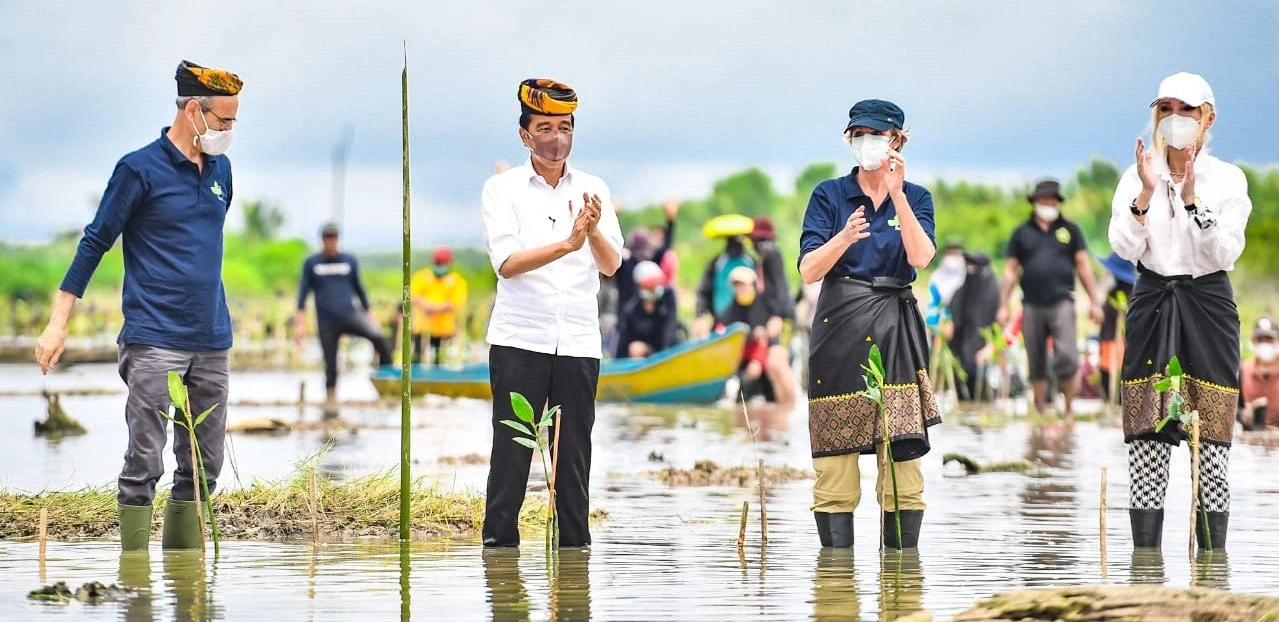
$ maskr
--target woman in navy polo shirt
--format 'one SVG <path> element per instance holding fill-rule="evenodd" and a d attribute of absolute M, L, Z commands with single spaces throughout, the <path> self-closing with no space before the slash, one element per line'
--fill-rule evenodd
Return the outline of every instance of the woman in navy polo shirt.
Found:
<path fill-rule="evenodd" d="M 928 189 L 905 181 L 905 162 L 900 152 L 907 141 L 902 110 L 890 101 L 864 100 L 852 107 L 844 134 L 857 163 L 849 175 L 821 183 L 814 189 L 804 217 L 798 268 L 805 283 L 823 282 L 811 334 L 809 388 L 810 439 L 816 474 L 813 509 L 822 546 L 851 547 L 853 540 L 852 514 L 861 499 L 858 459 L 861 454 L 881 454 L 877 488 L 884 524 L 884 545 L 909 549 L 917 546 L 924 507 L 920 458 L 929 451 L 927 428 L 942 421 L 927 372 L 928 346 L 924 323 L 911 288 L 917 269 L 927 266 L 936 254 L 933 203 Z M 865 388 L 862 368 L 874 343 L 881 349 L 886 370 L 884 398 L 896 475 L 897 503 L 883 453 L 883 421 L 874 402 L 857 394 Z M 893 507 L 900 508 L 901 537 L 899 543 Z"/>

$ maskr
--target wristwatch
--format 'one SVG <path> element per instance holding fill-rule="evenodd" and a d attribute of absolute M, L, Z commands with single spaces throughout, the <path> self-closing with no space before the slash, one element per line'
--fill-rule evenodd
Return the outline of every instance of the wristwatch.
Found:
<path fill-rule="evenodd" d="M 1135 216 L 1139 217 L 1144 216 L 1148 213 L 1150 209 L 1149 205 L 1144 209 L 1138 208 L 1136 199 L 1135 197 L 1130 205 L 1130 212 Z"/>
<path fill-rule="evenodd" d="M 1196 195 L 1192 201 L 1184 204 L 1184 209 L 1188 212 L 1193 212 L 1197 210 L 1201 200 Z"/>

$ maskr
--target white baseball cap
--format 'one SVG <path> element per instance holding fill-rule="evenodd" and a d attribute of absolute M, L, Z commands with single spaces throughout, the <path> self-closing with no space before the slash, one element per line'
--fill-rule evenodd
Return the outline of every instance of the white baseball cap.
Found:
<path fill-rule="evenodd" d="M 1154 108 L 1161 99 L 1170 98 L 1178 99 L 1193 107 L 1198 107 L 1205 103 L 1211 104 L 1216 107 L 1214 94 L 1211 87 L 1203 77 L 1197 74 L 1185 72 L 1180 72 L 1169 76 L 1161 81 L 1156 99 L 1151 102 L 1150 107 Z"/>

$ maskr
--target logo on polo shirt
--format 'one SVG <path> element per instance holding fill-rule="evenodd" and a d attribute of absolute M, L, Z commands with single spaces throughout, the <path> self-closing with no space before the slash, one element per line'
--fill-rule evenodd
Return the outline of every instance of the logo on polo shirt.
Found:
<path fill-rule="evenodd" d="M 1068 228 L 1064 227 L 1059 227 L 1055 232 L 1055 236 L 1058 242 L 1062 244 L 1070 244 L 1072 237 Z"/>
<path fill-rule="evenodd" d="M 316 263 L 312 272 L 317 276 L 345 276 L 350 274 L 351 270 L 350 264 L 345 262 L 339 263 Z"/>
<path fill-rule="evenodd" d="M 896 230 L 900 231 L 901 227 L 898 217 L 894 215 L 895 216 L 886 223 L 891 226 Z"/>
<path fill-rule="evenodd" d="M 225 202 L 225 198 L 223 196 L 223 192 L 222 188 L 219 183 L 215 180 L 210 187 L 211 192 L 217 197 Z"/>

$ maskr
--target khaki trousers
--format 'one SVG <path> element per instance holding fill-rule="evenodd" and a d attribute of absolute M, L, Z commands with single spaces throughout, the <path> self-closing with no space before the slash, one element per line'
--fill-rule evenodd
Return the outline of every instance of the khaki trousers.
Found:
<path fill-rule="evenodd" d="M 854 511 L 861 499 L 861 475 L 858 461 L 861 455 L 854 453 L 842 455 L 814 458 L 813 462 L 816 476 L 813 492 L 814 500 L 811 509 L 816 512 L 837 513 L 848 513 Z M 921 468 L 921 459 L 895 463 L 898 498 L 898 507 L 903 510 L 924 510 L 926 506 L 923 500 L 924 483 Z M 884 459 L 882 445 L 876 457 L 877 473 L 876 491 L 881 508 L 886 512 L 894 509 L 892 476 Z"/>

